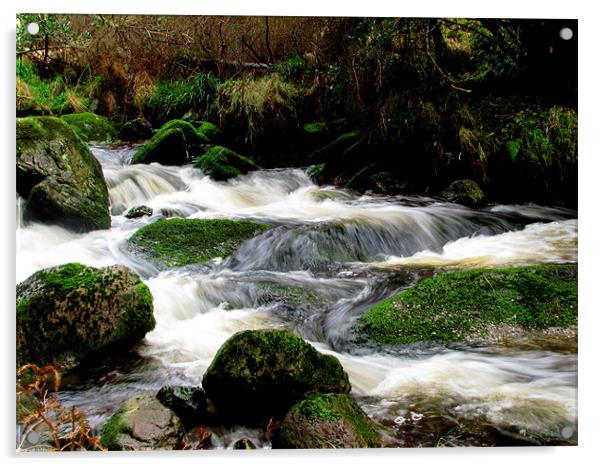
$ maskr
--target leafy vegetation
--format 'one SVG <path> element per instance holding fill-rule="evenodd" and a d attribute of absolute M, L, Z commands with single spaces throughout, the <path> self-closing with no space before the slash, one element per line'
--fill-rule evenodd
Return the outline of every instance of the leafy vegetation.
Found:
<path fill-rule="evenodd" d="M 447 342 L 483 338 L 500 326 L 513 326 L 526 329 L 544 329 L 550 327 L 564 327 L 577 324 L 577 265 L 545 265 L 510 269 L 472 270 L 446 273 L 418 282 L 415 286 L 372 308 L 360 318 L 358 329 L 359 339 L 367 339 L 380 344 L 402 345 L 422 341 L 436 341 Z"/>

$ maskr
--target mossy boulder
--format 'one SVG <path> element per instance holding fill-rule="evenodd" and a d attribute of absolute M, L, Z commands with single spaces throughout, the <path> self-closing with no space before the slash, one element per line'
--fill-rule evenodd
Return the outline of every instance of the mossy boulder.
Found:
<path fill-rule="evenodd" d="M 124 141 L 130 142 L 143 140 L 151 138 L 153 134 L 153 129 L 151 124 L 147 120 L 142 117 L 139 117 L 132 120 L 125 122 L 121 128 L 120 134 L 120 138 Z"/>
<path fill-rule="evenodd" d="M 105 117 L 89 112 L 79 113 L 62 115 L 60 118 L 65 121 L 84 142 L 109 142 L 116 139 L 118 133 L 114 124 Z"/>
<path fill-rule="evenodd" d="M 503 338 L 506 332 L 513 332 L 517 329 L 538 330 L 554 327 L 565 327 L 577 324 L 577 265 L 543 265 L 508 269 L 470 270 L 446 273 L 419 281 L 415 286 L 388 300 L 368 310 L 360 319 L 356 328 L 360 341 L 367 340 L 380 344 L 401 345 L 423 341 L 437 341 L 441 342 L 486 340 Z"/>
<path fill-rule="evenodd" d="M 485 198 L 484 194 L 479 185 L 475 181 L 468 179 L 460 179 L 462 180 L 457 180 L 452 183 L 442 192 L 442 196 L 448 201 L 465 205 L 471 207 L 477 207 L 483 204 Z"/>
<path fill-rule="evenodd" d="M 206 121 L 201 121 L 197 128 L 198 133 L 202 135 L 211 143 L 215 143 L 220 140 L 222 135 L 221 130 L 217 126 L 210 122 Z"/>
<path fill-rule="evenodd" d="M 222 146 L 213 146 L 208 150 L 195 162 L 194 166 L 202 170 L 213 179 L 217 181 L 225 181 L 231 178 L 245 174 L 251 171 L 260 169 L 261 168 L 250 159 Z"/>
<path fill-rule="evenodd" d="M 325 394 L 311 394 L 294 405 L 287 414 L 273 439 L 273 447 L 280 449 L 352 448 L 376 448 L 381 446 L 381 439 L 377 426 L 362 410 L 350 395 L 329 393 Z"/>
<path fill-rule="evenodd" d="M 103 426 L 100 433 L 102 445 L 112 451 L 131 450 L 174 450 L 185 435 L 185 428 L 181 421 L 173 411 L 166 407 L 155 397 L 149 394 L 141 394 L 128 399 L 118 410 Z"/>
<path fill-rule="evenodd" d="M 329 171 L 326 163 L 322 163 L 309 166 L 307 170 L 307 174 L 311 180 L 315 183 L 319 185 L 326 184 L 329 178 Z"/>
<path fill-rule="evenodd" d="M 203 134 L 199 133 L 191 123 L 181 120 L 172 120 L 162 126 L 150 141 L 136 151 L 131 161 L 132 164 L 145 163 L 151 163 L 155 162 L 167 165 L 181 165 L 186 163 L 200 151 L 200 147 L 208 142 L 207 138 Z"/>
<path fill-rule="evenodd" d="M 145 216 L 151 216 L 153 213 L 153 209 L 147 206 L 141 205 L 142 206 L 137 206 L 133 207 L 127 211 L 124 215 L 126 218 L 130 219 L 139 218 Z"/>
<path fill-rule="evenodd" d="M 200 387 L 184 386 L 165 386 L 156 394 L 157 399 L 165 406 L 175 412 L 182 421 L 187 429 L 197 426 L 204 422 L 208 419 L 207 406 L 207 400 L 204 392 Z"/>
<path fill-rule="evenodd" d="M 72 367 L 92 353 L 110 346 L 122 345 L 127 346 L 144 337 L 146 333 L 154 328 L 153 301 L 150 291 L 135 273 L 123 266 L 113 266 L 99 269 L 74 263 L 40 270 L 18 285 L 16 291 L 16 316 L 17 326 L 16 349 L 18 365 L 33 363 L 39 365 L 51 364 L 63 368 Z"/>
<path fill-rule="evenodd" d="M 223 258 L 231 254 L 245 241 L 266 230 L 268 226 L 264 224 L 248 221 L 237 221 L 225 219 L 181 219 L 177 218 L 158 221 L 143 227 L 135 232 L 128 241 L 134 251 L 141 253 L 157 263 L 167 266 L 180 266 L 188 264 L 204 262 L 214 258 Z"/>
<path fill-rule="evenodd" d="M 110 228 L 110 222 L 108 190 L 100 164 L 82 141 L 65 121 L 56 117 L 30 117 L 17 119 L 16 125 L 17 147 L 16 167 L 17 177 L 16 185 L 18 193 L 27 200 L 27 210 L 37 218 L 46 221 L 56 222 L 81 231 Z"/>
<path fill-rule="evenodd" d="M 237 333 L 222 345 L 204 376 L 202 384 L 207 396 L 213 403 L 217 410 L 217 414 L 230 422 L 257 426 L 271 417 L 282 418 L 294 403 L 301 399 L 306 393 L 315 392 L 349 393 L 351 388 L 348 378 L 339 361 L 333 356 L 321 354 L 311 345 L 287 330 L 250 330 Z"/>
<path fill-rule="evenodd" d="M 325 162 L 328 163 L 342 164 L 341 167 L 346 167 L 344 162 L 348 152 L 360 142 L 361 134 L 355 131 L 351 131 L 340 135 L 329 143 L 311 153 L 309 157 L 310 162 L 317 164 Z"/>

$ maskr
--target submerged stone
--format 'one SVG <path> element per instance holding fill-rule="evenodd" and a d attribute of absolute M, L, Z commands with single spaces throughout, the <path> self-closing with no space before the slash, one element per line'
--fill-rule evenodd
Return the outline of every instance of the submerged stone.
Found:
<path fill-rule="evenodd" d="M 203 387 L 208 397 L 216 407 L 217 415 L 233 423 L 252 425 L 261 424 L 271 417 L 283 417 L 291 406 L 309 392 L 325 392 L 348 393 L 351 388 L 348 378 L 339 361 L 333 356 L 321 354 L 311 345 L 287 330 L 247 330 L 236 334 L 223 344 L 203 377 Z"/>
<path fill-rule="evenodd" d="M 135 273 L 123 266 L 113 266 L 99 269 L 75 263 L 71 263 L 38 271 L 16 287 L 16 303 L 17 336 L 16 340 L 17 364 L 22 365 L 30 363 L 41 365 L 51 364 L 61 368 L 73 367 L 88 355 L 113 345 L 130 345 L 144 337 L 146 333 L 154 328 L 153 303 L 152 296 L 148 288 Z"/>
<path fill-rule="evenodd" d="M 174 412 L 160 403 L 154 396 L 147 394 L 141 394 L 128 399 L 104 425 L 101 430 L 101 444 L 110 450 L 175 450 L 185 433 L 184 426 Z"/>
<path fill-rule="evenodd" d="M 17 192 L 27 200 L 27 210 L 41 220 L 56 222 L 77 230 L 85 231 L 109 228 L 111 221 L 109 211 L 109 200 L 107 187 L 100 164 L 82 141 L 65 121 L 56 117 L 29 117 L 18 119 L 16 124 L 17 146 L 16 168 L 17 172 Z"/>
<path fill-rule="evenodd" d="M 352 397 L 347 394 L 323 393 L 309 395 L 294 405 L 287 414 L 273 439 L 273 447 L 280 449 L 352 448 L 376 448 L 381 446 L 381 440 L 377 425 L 363 412 Z"/>

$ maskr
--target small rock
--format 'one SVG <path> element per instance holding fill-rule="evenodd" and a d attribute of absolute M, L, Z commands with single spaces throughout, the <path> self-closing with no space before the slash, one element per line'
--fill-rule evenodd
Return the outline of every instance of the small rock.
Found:
<path fill-rule="evenodd" d="M 235 442 L 233 448 L 237 450 L 252 450 L 256 449 L 256 447 L 253 442 L 249 439 L 245 437 L 243 437 Z"/>

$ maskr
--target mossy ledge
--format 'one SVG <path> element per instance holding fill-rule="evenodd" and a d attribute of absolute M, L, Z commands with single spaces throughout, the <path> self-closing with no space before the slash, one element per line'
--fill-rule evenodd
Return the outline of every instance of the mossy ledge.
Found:
<path fill-rule="evenodd" d="M 207 150 L 204 155 L 199 158 L 195 163 L 195 167 L 199 168 L 215 180 L 220 181 L 224 181 L 247 173 L 261 168 L 250 159 L 239 154 L 227 148 L 216 145 Z"/>
<path fill-rule="evenodd" d="M 64 120 L 84 142 L 109 142 L 117 139 L 117 132 L 116 128 L 106 117 L 100 116 L 90 112 L 71 114 L 62 115 L 60 118 Z"/>
<path fill-rule="evenodd" d="M 347 394 L 323 393 L 310 394 L 292 407 L 283 421 L 273 440 L 273 448 L 287 448 L 304 449 L 327 448 L 376 448 L 381 446 L 381 439 L 377 426 L 361 409 L 353 398 Z"/>
<path fill-rule="evenodd" d="M 158 221 L 141 228 L 132 235 L 129 242 L 135 250 L 155 261 L 167 266 L 181 266 L 194 263 L 205 262 L 216 257 L 223 258 L 231 254 L 245 241 L 266 230 L 268 225 L 249 221 L 221 219 L 169 219 Z"/>
<path fill-rule="evenodd" d="M 455 342 L 486 340 L 504 335 L 504 329 L 542 330 L 553 327 L 565 327 L 577 324 L 577 264 L 547 265 L 501 269 L 486 269 L 450 272 L 420 281 L 413 287 L 367 311 L 360 319 L 356 329 L 359 342 L 371 341 L 377 344 L 402 345 L 424 341 Z"/>
<path fill-rule="evenodd" d="M 77 263 L 72 263 L 38 271 L 16 287 L 17 361 L 19 365 L 30 363 L 41 365 L 52 364 L 59 368 L 70 368 L 89 355 L 111 345 L 130 345 L 141 338 L 156 325 L 153 313 L 153 299 L 149 289 L 134 272 L 122 266 L 115 266 L 98 269 Z"/>

